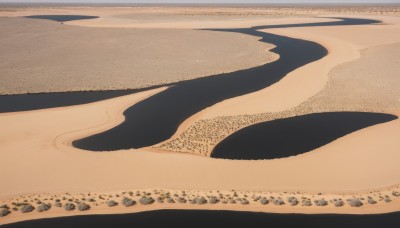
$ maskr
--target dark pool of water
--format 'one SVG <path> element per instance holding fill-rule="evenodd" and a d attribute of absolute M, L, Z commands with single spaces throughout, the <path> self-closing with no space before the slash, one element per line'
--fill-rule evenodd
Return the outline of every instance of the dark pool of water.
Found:
<path fill-rule="evenodd" d="M 216 31 L 232 32 L 245 34 L 259 37 L 260 41 L 277 45 L 271 51 L 281 55 L 277 61 L 254 68 L 182 82 L 131 107 L 124 112 L 126 119 L 123 123 L 107 131 L 74 142 L 73 145 L 82 149 L 97 151 L 109 151 L 121 149 L 137 148 L 154 145 L 171 137 L 183 121 L 194 114 L 223 100 L 260 90 L 269 86 L 280 80 L 288 73 L 304 65 L 322 58 L 327 54 L 327 50 L 322 46 L 316 43 L 304 40 L 291 38 L 258 31 L 260 29 L 294 27 L 321 26 L 333 26 L 378 23 L 374 20 L 340 18 L 340 21 L 335 22 L 300 24 L 263 26 L 241 29 L 221 29 Z"/>
<path fill-rule="evenodd" d="M 52 21 L 63 22 L 76 20 L 91 19 L 98 18 L 98 16 L 79 15 L 32 15 L 30 16 L 26 16 L 25 18 L 41 19 L 54 20 Z"/>
<path fill-rule="evenodd" d="M 27 227 L 36 228 L 87 228 L 91 227 L 104 228 L 154 228 L 165 228 L 169 227 L 176 228 L 194 228 L 217 227 L 221 228 L 226 227 L 232 228 L 241 227 L 255 227 L 259 228 L 263 227 L 280 228 L 359 228 L 396 228 L 400 227 L 400 212 L 384 214 L 370 215 L 344 215 L 336 214 L 316 215 L 294 214 L 280 214 L 249 212 L 221 211 L 191 210 L 160 210 L 154 211 L 129 214 L 109 215 L 92 215 L 56 218 L 35 220 L 4 225 L 5 228 L 23 228 Z"/>
<path fill-rule="evenodd" d="M 93 102 L 116 97 L 134 93 L 141 91 L 143 89 L 138 89 L 134 90 L 105 91 L 77 92 L 72 92 L 50 93 L 29 94 L 9 95 L 4 95 L 0 96 L 0 113 L 33 110 L 66 106 L 82 104 Z"/>
<path fill-rule="evenodd" d="M 242 129 L 234 133 L 218 144 L 212 152 L 211 157 L 229 159 L 270 159 L 288 157 L 304 153 L 327 144 L 345 135 L 364 128 L 377 124 L 387 122 L 398 118 L 396 116 L 388 114 L 359 112 L 332 112 L 328 113 L 318 113 L 276 120 L 256 124 Z"/>

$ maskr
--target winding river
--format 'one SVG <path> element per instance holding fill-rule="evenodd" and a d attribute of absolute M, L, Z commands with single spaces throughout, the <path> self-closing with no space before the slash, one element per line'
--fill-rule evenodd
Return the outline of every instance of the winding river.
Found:
<path fill-rule="evenodd" d="M 300 67 L 322 58 L 327 54 L 327 50 L 322 46 L 314 42 L 277 35 L 258 31 L 261 29 L 318 26 L 329 26 L 352 25 L 368 24 L 380 22 L 375 20 L 361 19 L 335 18 L 339 21 L 329 22 L 262 26 L 240 29 L 220 29 L 215 31 L 233 32 L 246 34 L 259 37 L 261 42 L 270 43 L 277 46 L 270 51 L 277 53 L 280 57 L 277 61 L 249 69 L 192 80 L 179 83 L 162 92 L 155 95 L 131 107 L 124 112 L 126 119 L 123 123 L 109 130 L 74 142 L 73 146 L 83 149 L 95 151 L 110 151 L 122 149 L 139 148 L 153 145 L 169 139 L 176 131 L 180 124 L 185 120 L 196 113 L 223 100 L 261 90 L 277 82 L 290 72 Z"/>

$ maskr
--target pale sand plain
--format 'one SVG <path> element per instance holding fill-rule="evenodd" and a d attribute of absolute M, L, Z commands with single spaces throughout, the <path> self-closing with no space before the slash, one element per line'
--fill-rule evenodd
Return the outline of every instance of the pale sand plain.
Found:
<path fill-rule="evenodd" d="M 108 193 L 141 189 L 163 189 L 200 191 L 194 194 L 206 194 L 207 190 L 229 190 L 248 191 L 252 194 L 259 191 L 273 195 L 291 191 L 301 196 L 311 195 L 328 199 L 332 197 L 372 196 L 376 192 L 388 194 L 397 189 L 399 180 L 398 173 L 400 121 L 396 120 L 364 129 L 341 138 L 325 146 L 304 154 L 289 158 L 258 161 L 240 161 L 222 160 L 179 153 L 155 152 L 150 148 L 103 153 L 95 153 L 76 149 L 70 145 L 73 140 L 111 128 L 123 121 L 122 111 L 140 100 L 165 89 L 161 88 L 145 92 L 79 106 L 16 113 L 0 114 L 1 126 L 1 150 L 0 172 L 13 174 L 2 177 L 1 197 L 5 203 L 13 199 L 21 200 L 21 195 L 33 193 L 43 196 L 54 193 L 71 192 L 76 195 L 87 192 L 104 192 Z M 267 30 L 277 34 L 317 41 L 329 49 L 329 55 L 321 60 L 305 66 L 291 73 L 278 83 L 261 91 L 224 101 L 202 112 L 185 125 L 189 126 L 202 118 L 213 118 L 220 115 L 239 115 L 243 113 L 278 113 L 284 110 L 291 109 L 315 99 L 317 108 L 333 95 L 341 94 L 343 86 L 329 86 L 346 79 L 336 79 L 344 74 L 359 75 L 351 79 L 356 86 L 365 74 L 360 74 L 360 67 L 371 73 L 369 79 L 377 75 L 367 68 L 376 68 L 368 58 L 368 47 L 399 42 L 399 28 L 397 17 L 377 17 L 389 25 L 382 26 L 378 25 L 344 27 L 283 29 Z M 321 213 L 380 213 L 400 210 L 400 198 L 393 197 L 391 202 L 354 208 L 347 206 L 337 208 L 333 206 L 321 207 L 263 206 L 253 203 L 247 206 L 232 205 L 204 206 L 179 205 L 170 207 L 160 204 L 148 206 L 138 206 L 131 209 L 120 207 L 114 210 L 101 205 L 85 213 L 120 213 L 163 208 L 193 208 L 247 210 L 276 212 Z M 391 84 L 396 82 L 396 73 L 399 67 L 391 61 L 383 61 L 380 69 L 387 72 L 379 75 L 384 77 L 386 85 L 377 90 L 378 96 L 370 95 L 380 102 L 388 97 L 397 97 L 398 90 Z M 70 213 L 53 208 L 50 212 L 25 215 L 15 212 L 2 219 L 3 223 L 35 218 L 70 215 L 83 212 Z M 395 100 L 371 108 L 399 115 Z M 265 19 L 264 23 L 270 23 L 327 20 L 332 19 L 307 18 L 275 19 Z M 247 97 L 253 97 L 251 105 L 247 106 L 245 111 L 240 108 Z M 270 101 L 270 96 L 285 101 L 282 106 Z M 355 60 L 360 66 L 355 68 L 350 62 L 331 69 L 339 64 Z M 347 106 L 338 101 L 339 110 L 348 110 Z M 353 90 L 344 88 L 345 94 L 354 95 Z M 356 61 L 362 51 L 365 56 Z M 289 91 L 297 96 L 287 96 Z M 355 99 L 362 104 L 363 98 Z M 394 44 L 389 49 L 399 48 Z M 356 107 L 353 102 L 349 107 Z"/>
<path fill-rule="evenodd" d="M 258 66 L 275 60 L 278 56 L 268 51 L 273 45 L 260 42 L 254 37 L 221 32 L 211 31 L 172 29 L 136 29 L 94 28 L 71 26 L 48 20 L 13 17 L 1 17 L 0 22 L 0 32 L 2 36 L 0 44 L 0 94 L 15 94 L 72 91 L 115 90 L 143 88 L 186 80 Z"/>

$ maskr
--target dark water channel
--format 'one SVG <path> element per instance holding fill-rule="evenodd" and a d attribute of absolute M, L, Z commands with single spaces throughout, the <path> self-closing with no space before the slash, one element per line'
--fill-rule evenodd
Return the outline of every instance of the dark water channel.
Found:
<path fill-rule="evenodd" d="M 2 226 L 5 228 L 24 228 L 28 227 L 33 228 L 87 228 L 91 227 L 102 228 L 158 228 L 163 227 L 182 228 L 227 227 L 231 228 L 242 227 L 250 227 L 289 228 L 378 228 L 396 228 L 400 227 L 400 212 L 386 214 L 364 215 L 352 215 L 330 214 L 317 215 L 313 214 L 279 214 L 252 212 L 218 211 L 194 210 L 160 210 L 130 214 L 108 215 L 91 215 L 68 217 L 64 217 L 26 221 Z"/>
<path fill-rule="evenodd" d="M 242 129 L 234 133 L 219 143 L 212 152 L 211 157 L 229 159 L 244 159 L 248 160 L 259 159 L 272 159 L 293 156 L 307 152 L 322 146 L 350 133 L 373 125 L 386 122 L 397 119 L 397 116 L 387 114 L 359 112 L 330 112 L 326 113 L 317 113 L 275 120 L 256 124 Z"/>
<path fill-rule="evenodd" d="M 137 148 L 154 145 L 171 137 L 183 121 L 194 114 L 206 108 L 226 99 L 257 91 L 267 87 L 277 82 L 290 72 L 302 66 L 322 58 L 327 54 L 327 50 L 322 46 L 314 42 L 286 37 L 258 31 L 259 29 L 295 27 L 355 25 L 377 23 L 375 20 L 342 18 L 335 22 L 263 26 L 241 29 L 221 29 L 216 31 L 241 33 L 259 37 L 261 42 L 270 43 L 277 46 L 272 51 L 280 55 L 279 60 L 254 68 L 187 81 L 179 83 L 166 90 L 132 106 L 124 112 L 126 119 L 123 123 L 107 131 L 73 142 L 74 146 L 83 149 L 95 151 L 109 151 L 121 149 Z"/>

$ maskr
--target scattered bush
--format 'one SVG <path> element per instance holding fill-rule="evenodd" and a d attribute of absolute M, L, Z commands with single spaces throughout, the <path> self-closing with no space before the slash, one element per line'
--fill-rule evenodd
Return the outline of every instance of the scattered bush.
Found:
<path fill-rule="evenodd" d="M 29 204 L 25 204 L 27 205 L 24 205 L 20 207 L 20 211 L 23 213 L 28 213 L 34 210 L 35 208 L 31 205 Z"/>
<path fill-rule="evenodd" d="M 91 208 L 90 205 L 87 204 L 82 202 L 83 203 L 79 203 L 77 206 L 78 210 L 81 211 L 86 211 L 90 209 Z"/>
<path fill-rule="evenodd" d="M 232 199 L 228 201 L 230 202 L 228 203 L 232 204 L 236 204 L 236 200 Z"/>
<path fill-rule="evenodd" d="M 260 203 L 263 205 L 265 205 L 269 203 L 269 200 L 265 197 L 264 197 L 260 199 Z"/>
<path fill-rule="evenodd" d="M 109 207 L 113 207 L 118 205 L 118 203 L 117 202 L 113 200 L 109 200 L 108 202 L 107 200 L 107 206 Z"/>
<path fill-rule="evenodd" d="M 284 200 L 280 199 L 282 198 L 276 198 L 278 199 L 273 199 L 272 202 L 274 205 L 284 205 L 285 204 Z"/>
<path fill-rule="evenodd" d="M 209 203 L 211 204 L 215 204 L 219 202 L 218 198 L 213 196 L 211 198 L 210 196 Z"/>
<path fill-rule="evenodd" d="M 50 206 L 52 205 L 43 203 L 39 205 L 38 204 L 37 211 L 39 212 L 43 212 L 48 210 L 52 207 Z"/>
<path fill-rule="evenodd" d="M 11 213 L 9 209 L 3 207 L 2 209 L 1 207 L 0 213 L 0 217 L 4 217 Z"/>
<path fill-rule="evenodd" d="M 185 203 L 188 201 L 186 199 L 182 197 L 178 197 L 176 201 L 179 203 Z"/>
<path fill-rule="evenodd" d="M 400 197 L 400 193 L 396 191 L 394 191 L 393 190 L 392 195 L 396 197 Z"/>
<path fill-rule="evenodd" d="M 337 199 L 334 203 L 335 208 L 336 207 L 340 207 L 344 205 L 344 203 L 340 198 L 338 201 Z"/>
<path fill-rule="evenodd" d="M 140 198 L 139 201 L 142 205 L 146 205 L 154 203 L 154 199 L 152 197 L 148 197 L 144 196 Z"/>
<path fill-rule="evenodd" d="M 70 211 L 75 210 L 76 207 L 75 204 L 71 203 L 67 203 L 64 205 L 64 209 L 67 211 Z"/>
<path fill-rule="evenodd" d="M 4 204 L 0 206 L 1 209 L 10 209 L 8 205 L 6 204 Z"/>
<path fill-rule="evenodd" d="M 170 203 L 175 203 L 175 201 L 171 198 L 167 198 L 167 202 Z"/>
<path fill-rule="evenodd" d="M 307 199 L 303 200 L 304 201 L 300 204 L 303 206 L 308 207 L 312 205 L 311 201 L 312 200 Z"/>
<path fill-rule="evenodd" d="M 296 197 L 290 197 L 288 198 L 288 202 L 291 206 L 295 206 L 299 203 Z"/>
<path fill-rule="evenodd" d="M 157 197 L 156 201 L 159 203 L 164 203 L 164 198 L 162 197 Z"/>
<path fill-rule="evenodd" d="M 347 200 L 349 205 L 352 207 L 361 207 L 363 204 L 359 198 L 352 198 L 354 199 L 349 199 Z"/>
<path fill-rule="evenodd" d="M 93 198 L 89 198 L 88 201 L 89 202 L 95 202 L 97 201 Z"/>
<path fill-rule="evenodd" d="M 385 197 L 384 200 L 387 204 L 388 203 L 392 201 L 389 197 Z"/>
<path fill-rule="evenodd" d="M 369 200 L 367 200 L 369 204 L 376 204 L 377 203 L 374 199 L 370 198 L 367 199 Z"/>
<path fill-rule="evenodd" d="M 318 199 L 320 200 L 314 200 L 315 205 L 320 206 L 318 207 L 323 207 L 327 205 L 328 205 L 328 201 L 327 201 L 323 199 Z"/>
<path fill-rule="evenodd" d="M 243 205 L 245 205 L 249 204 L 249 201 L 247 199 L 243 198 L 240 203 Z"/>
<path fill-rule="evenodd" d="M 55 201 L 54 206 L 58 207 L 62 207 L 62 203 L 58 202 L 56 202 Z"/>
<path fill-rule="evenodd" d="M 203 197 L 197 197 L 194 199 L 195 203 L 196 203 L 200 205 L 206 204 L 207 202 L 207 200 Z"/>
<path fill-rule="evenodd" d="M 121 202 L 122 202 L 122 205 L 126 206 L 124 207 L 129 207 L 135 205 L 136 202 L 133 200 L 129 198 L 125 197 L 124 197 Z"/>

